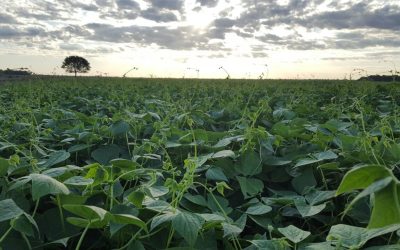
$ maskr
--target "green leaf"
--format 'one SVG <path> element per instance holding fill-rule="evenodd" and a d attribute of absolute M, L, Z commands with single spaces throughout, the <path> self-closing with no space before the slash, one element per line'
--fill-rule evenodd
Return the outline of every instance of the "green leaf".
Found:
<path fill-rule="evenodd" d="M 399 245 L 397 244 L 395 245 L 387 245 L 375 246 L 366 248 L 363 250 L 399 250 Z"/>
<path fill-rule="evenodd" d="M 206 221 L 209 222 L 222 222 L 226 220 L 223 216 L 216 214 L 197 214 L 200 216 Z"/>
<path fill-rule="evenodd" d="M 326 128 L 334 132 L 345 130 L 347 128 L 353 125 L 353 123 L 351 122 L 344 122 L 339 120 L 333 119 L 330 120 L 326 122 L 326 123 L 321 126 L 325 128 Z"/>
<path fill-rule="evenodd" d="M 152 231 L 158 226 L 166 222 L 173 221 L 171 220 L 177 216 L 177 213 L 168 212 L 168 213 L 163 214 L 153 217 L 152 220 L 150 228 L 151 232 Z"/>
<path fill-rule="evenodd" d="M 17 204 L 11 199 L 0 200 L 0 222 L 5 221 L 16 218 L 21 215 L 24 214 L 24 211 L 20 208 L 17 206 Z"/>
<path fill-rule="evenodd" d="M 82 205 L 71 205 L 67 204 L 69 205 L 63 205 L 63 208 L 68 211 L 72 213 L 88 220 L 96 220 L 96 219 L 100 220 L 104 220 L 108 212 L 105 210 L 99 207 L 94 206 Z"/>
<path fill-rule="evenodd" d="M 323 203 L 319 205 L 314 206 L 307 204 L 304 198 L 298 198 L 294 200 L 294 202 L 297 210 L 298 210 L 302 217 L 308 217 L 313 216 L 319 213 L 323 210 L 325 209 L 326 205 L 327 204 Z"/>
<path fill-rule="evenodd" d="M 216 184 L 217 190 L 223 197 L 224 195 L 224 191 L 225 189 L 229 189 L 232 190 L 223 180 L 222 182 L 217 182 Z"/>
<path fill-rule="evenodd" d="M 119 121 L 115 123 L 114 123 L 110 126 L 110 130 L 112 135 L 115 136 L 127 133 L 128 132 L 130 127 L 128 123 L 124 121 Z"/>
<path fill-rule="evenodd" d="M 249 207 L 246 211 L 247 214 L 254 215 L 260 215 L 268 213 L 271 211 L 272 211 L 272 207 L 271 207 L 267 205 L 261 204 L 263 203 L 259 203 L 254 205 L 253 205 Z"/>
<path fill-rule="evenodd" d="M 151 186 L 146 188 L 151 196 L 151 197 L 156 198 L 160 197 L 167 194 L 169 191 L 169 189 L 167 187 L 163 186 Z"/>
<path fill-rule="evenodd" d="M 327 237 L 327 241 L 337 241 L 341 246 L 353 249 L 360 248 L 369 240 L 382 235 L 393 232 L 400 229 L 400 224 L 393 225 L 375 229 L 369 229 L 347 225 L 342 224 L 338 224 L 331 227 L 330 231 Z"/>
<path fill-rule="evenodd" d="M 377 165 L 370 165 L 354 168 L 347 172 L 343 178 L 337 190 L 336 195 L 337 195 L 357 189 L 363 189 L 367 187 L 377 180 L 390 176 L 390 171 L 383 166 Z"/>
<path fill-rule="evenodd" d="M 146 203 L 146 199 L 144 203 L 144 204 L 146 208 L 154 211 L 161 212 L 173 211 L 175 210 L 168 202 L 161 200 L 151 200 L 147 202 Z"/>
<path fill-rule="evenodd" d="M 87 186 L 93 184 L 94 180 L 89 178 L 86 178 L 82 176 L 74 176 L 64 181 L 64 185 L 65 184 L 73 186 Z"/>
<path fill-rule="evenodd" d="M 69 190 L 64 184 L 49 176 L 41 174 L 30 174 L 30 178 L 32 179 L 32 197 L 35 201 L 44 196 L 50 194 L 69 194 L 70 192 Z"/>
<path fill-rule="evenodd" d="M 183 237 L 190 246 L 193 246 L 196 242 L 199 230 L 200 230 L 204 221 L 202 217 L 198 216 L 197 214 L 185 212 L 181 212 L 176 216 L 172 219 L 172 225 L 175 230 Z"/>
<path fill-rule="evenodd" d="M 344 212 L 343 213 L 344 216 L 354 204 L 359 200 L 364 197 L 374 193 L 388 186 L 393 180 L 393 178 L 391 177 L 386 177 L 386 178 L 379 180 L 373 183 L 357 195 L 346 208 Z"/>
<path fill-rule="evenodd" d="M 224 150 L 220 151 L 216 153 L 214 153 L 211 157 L 212 159 L 223 158 L 229 157 L 233 158 L 235 157 L 235 153 L 231 150 Z"/>
<path fill-rule="evenodd" d="M 93 186 L 95 186 L 103 183 L 107 181 L 108 181 L 109 174 L 108 173 L 104 168 L 105 167 L 101 166 L 99 163 L 95 163 L 84 167 L 88 169 L 87 173 L 85 176 L 85 178 L 95 179 L 94 180 Z"/>
<path fill-rule="evenodd" d="M 236 166 L 235 167 L 235 168 L 237 172 L 242 174 L 245 176 L 251 176 L 259 174 L 262 170 L 261 161 L 260 155 L 257 152 L 253 151 L 246 151 L 241 157 L 240 165 Z"/>
<path fill-rule="evenodd" d="M 287 243 L 283 240 L 278 239 L 276 240 L 253 240 L 249 241 L 258 249 L 263 250 L 288 250 L 290 249 Z"/>
<path fill-rule="evenodd" d="M 317 159 L 322 161 L 323 160 L 330 160 L 338 158 L 338 155 L 333 152 L 334 151 L 329 150 L 327 151 L 318 153 L 314 153 L 313 156 Z"/>
<path fill-rule="evenodd" d="M 217 212 L 219 213 L 223 212 L 220 210 L 223 210 L 227 215 L 231 213 L 233 209 L 230 207 L 229 206 L 229 200 L 228 200 L 221 196 L 217 195 L 213 195 L 209 193 L 208 195 L 207 193 L 207 205 L 209 209 L 213 212 Z"/>
<path fill-rule="evenodd" d="M 147 228 L 146 223 L 141 220 L 135 216 L 128 214 L 113 214 L 111 218 L 112 221 L 119 224 L 128 224 L 135 225 L 147 231 Z"/>
<path fill-rule="evenodd" d="M 142 243 L 138 240 L 135 240 L 133 241 L 128 245 L 127 250 L 146 250 Z"/>
<path fill-rule="evenodd" d="M 75 171 L 82 171 L 82 168 L 76 166 L 70 165 L 68 165 L 68 166 L 52 168 L 46 170 L 41 173 L 43 174 L 54 178 L 57 177 L 61 176 L 64 174 L 68 172 Z"/>
<path fill-rule="evenodd" d="M 13 221 L 12 225 L 13 229 L 22 233 L 28 236 L 34 236 L 34 230 L 35 228 L 36 232 L 40 232 L 39 231 L 38 227 L 34 219 L 28 214 L 24 213 L 24 214 Z"/>
<path fill-rule="evenodd" d="M 47 168 L 51 167 L 66 160 L 70 157 L 70 153 L 65 151 L 66 150 L 60 150 L 62 151 L 57 151 L 50 154 L 48 160 L 40 167 Z"/>
<path fill-rule="evenodd" d="M 338 249 L 333 246 L 332 246 L 331 242 L 321 242 L 317 243 L 304 243 L 300 245 L 298 249 L 301 250 L 336 250 Z"/>
<path fill-rule="evenodd" d="M 290 225 L 284 228 L 278 228 L 278 231 L 281 233 L 288 239 L 292 242 L 296 244 L 302 241 L 312 234 L 311 233 L 307 231 L 304 231 L 292 225 Z"/>
<path fill-rule="evenodd" d="M 76 144 L 78 145 L 74 145 L 68 148 L 68 152 L 71 153 L 72 153 L 78 152 L 89 148 L 94 145 L 88 144 Z"/>
<path fill-rule="evenodd" d="M 138 165 L 139 164 L 135 162 L 130 160 L 124 159 L 114 159 L 109 162 L 115 167 L 118 167 L 122 169 L 135 170 Z"/>
<path fill-rule="evenodd" d="M 224 138 L 218 141 L 213 147 L 216 148 L 224 147 L 228 145 L 233 142 L 238 141 L 242 141 L 244 139 L 242 135 L 238 135 L 240 136 L 236 136 L 225 138 Z"/>
<path fill-rule="evenodd" d="M 92 152 L 91 154 L 92 158 L 98 162 L 103 165 L 105 165 L 109 164 L 110 161 L 114 159 L 120 158 L 121 149 L 117 146 L 113 144 L 109 144 L 111 145 L 108 145 L 100 147 Z"/>
<path fill-rule="evenodd" d="M 312 158 L 309 158 L 301 159 L 296 163 L 295 167 L 299 167 L 312 164 L 326 160 L 330 160 L 338 158 L 338 156 L 332 151 L 330 150 L 328 151 L 317 153 L 312 154 Z"/>
<path fill-rule="evenodd" d="M 367 228 L 378 228 L 394 224 L 400 224 L 400 204 L 399 197 L 397 194 L 397 185 L 393 182 L 387 186 L 383 189 L 376 192 L 374 198 L 373 207 L 370 220 Z"/>
<path fill-rule="evenodd" d="M 264 185 L 262 181 L 258 179 L 253 178 L 249 178 L 238 176 L 236 177 L 238 181 L 243 195 L 245 199 L 253 197 L 263 191 Z"/>
<path fill-rule="evenodd" d="M 89 229 L 90 228 L 103 228 L 107 226 L 108 222 L 107 220 L 98 220 L 98 219 L 90 221 L 92 220 L 90 220 L 81 218 L 73 217 L 70 217 L 66 218 L 66 221 L 71 224 L 78 227 L 84 228 L 90 223 Z"/>
<path fill-rule="evenodd" d="M 315 190 L 306 194 L 305 198 L 310 205 L 315 205 L 325 201 L 334 197 L 335 195 L 335 191 L 325 191 Z"/>
<path fill-rule="evenodd" d="M 143 192 L 139 191 L 135 191 L 131 193 L 126 197 L 128 201 L 129 201 L 133 204 L 138 208 L 142 208 L 142 204 L 145 197 L 145 194 Z"/>
<path fill-rule="evenodd" d="M 266 155 L 268 156 L 263 156 L 263 161 L 266 165 L 273 166 L 283 166 L 291 163 L 293 161 L 284 158 L 274 157 L 276 156 Z"/>
<path fill-rule="evenodd" d="M 217 167 L 211 167 L 206 171 L 205 175 L 208 180 L 221 181 L 229 182 L 227 178 L 223 172 L 221 168 Z"/>
<path fill-rule="evenodd" d="M 193 195 L 189 193 L 186 193 L 184 196 L 184 198 L 193 203 L 200 206 L 207 207 L 207 202 L 205 198 L 201 195 Z"/>
<path fill-rule="evenodd" d="M 302 173 L 298 176 L 292 179 L 291 183 L 294 188 L 298 193 L 303 194 L 305 190 L 306 190 L 311 187 L 315 187 L 317 184 L 317 182 L 314 176 L 313 168 L 309 166 L 302 169 Z"/>
<path fill-rule="evenodd" d="M 306 159 L 302 159 L 298 160 L 294 167 L 299 167 L 312 164 L 316 163 L 321 161 L 321 160 L 309 158 L 304 158 Z"/>
<path fill-rule="evenodd" d="M 329 163 L 325 163 L 318 166 L 317 168 L 324 170 L 334 170 L 338 171 L 340 170 L 339 167 L 339 163 L 337 162 L 327 162 Z"/>
<path fill-rule="evenodd" d="M 0 177 L 3 177 L 7 175 L 8 169 L 10 165 L 8 160 L 5 159 L 0 157 Z"/>
<path fill-rule="evenodd" d="M 223 237 L 227 237 L 227 236 L 231 237 L 232 236 L 236 236 L 240 234 L 243 230 L 236 225 L 228 223 L 223 222 L 221 225 L 222 225 L 224 234 L 223 233 Z"/>

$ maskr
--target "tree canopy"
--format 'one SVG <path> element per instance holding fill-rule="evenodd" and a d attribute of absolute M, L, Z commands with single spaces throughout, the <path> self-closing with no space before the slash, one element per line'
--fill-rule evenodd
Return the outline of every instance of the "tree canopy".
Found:
<path fill-rule="evenodd" d="M 91 68 L 89 63 L 85 58 L 77 56 L 69 56 L 64 59 L 64 60 L 61 67 L 66 70 L 66 72 L 75 74 L 75 78 L 77 75 L 77 73 L 87 73 L 90 69 Z"/>

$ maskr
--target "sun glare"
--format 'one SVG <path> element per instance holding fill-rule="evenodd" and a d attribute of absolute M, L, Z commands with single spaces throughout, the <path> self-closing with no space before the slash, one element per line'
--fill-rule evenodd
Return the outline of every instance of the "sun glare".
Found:
<path fill-rule="evenodd" d="M 198 11 L 192 11 L 187 15 L 187 19 L 186 20 L 188 25 L 189 25 L 195 28 L 196 29 L 204 29 L 209 26 L 214 18 L 213 14 L 206 10 L 202 10 Z"/>

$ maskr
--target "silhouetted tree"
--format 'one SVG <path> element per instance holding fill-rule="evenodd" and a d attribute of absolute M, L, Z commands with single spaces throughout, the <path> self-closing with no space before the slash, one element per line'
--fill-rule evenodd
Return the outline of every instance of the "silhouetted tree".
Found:
<path fill-rule="evenodd" d="M 75 74 L 75 78 L 77 75 L 77 73 L 87 73 L 90 69 L 91 68 L 89 63 L 85 58 L 77 56 L 69 56 L 64 59 L 64 60 L 61 67 L 62 68 L 66 70 L 66 72 Z"/>

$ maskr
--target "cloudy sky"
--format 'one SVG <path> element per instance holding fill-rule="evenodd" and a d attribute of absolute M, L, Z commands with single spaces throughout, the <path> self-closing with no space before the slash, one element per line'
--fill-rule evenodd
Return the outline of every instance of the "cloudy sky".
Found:
<path fill-rule="evenodd" d="M 133 67 L 138 67 L 127 76 L 182 77 L 211 77 L 222 78 L 226 76 L 224 69 L 234 78 L 256 78 L 261 74 L 270 78 L 346 78 L 355 69 L 364 69 L 370 74 L 383 74 L 397 66 L 400 71 L 400 0 L 338 0 L 334 1 L 320 0 L 99 0 L 2 0 L 0 11 L 0 68 L 28 67 L 37 73 L 64 73 L 59 67 L 66 55 L 79 55 L 88 59 L 92 66 L 91 75 L 104 74 L 120 76 Z"/>

